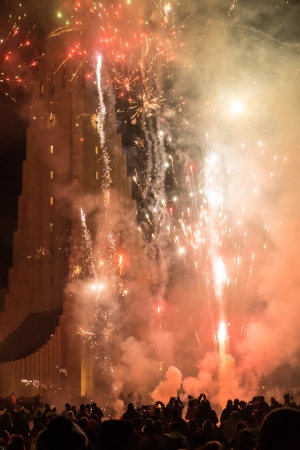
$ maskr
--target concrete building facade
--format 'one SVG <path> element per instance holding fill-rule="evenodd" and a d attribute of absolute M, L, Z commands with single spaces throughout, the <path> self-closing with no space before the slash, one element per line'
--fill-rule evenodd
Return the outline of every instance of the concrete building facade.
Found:
<path fill-rule="evenodd" d="M 95 211 L 102 206 L 103 159 L 97 128 L 97 111 L 99 100 L 95 75 L 87 73 L 77 61 L 69 61 L 61 66 L 62 56 L 70 44 L 67 39 L 57 36 L 48 39 L 45 55 L 33 86 L 33 93 L 27 137 L 26 160 L 23 164 L 22 191 L 18 204 L 18 230 L 14 233 L 13 252 L 13 267 L 9 273 L 9 285 L 3 310 L 0 314 L 0 395 L 4 397 L 13 392 L 18 396 L 29 396 L 43 394 L 51 389 L 57 392 L 66 387 L 76 394 L 92 393 L 93 381 L 86 364 L 82 364 L 82 352 L 73 350 L 81 347 L 80 338 L 76 333 L 73 319 L 74 297 L 70 296 L 66 287 L 71 280 L 71 261 L 73 246 L 79 234 L 80 222 L 79 209 L 83 199 L 88 199 L 90 210 Z M 125 212 L 135 207 L 132 197 L 131 181 L 127 176 L 126 156 L 122 154 L 121 136 L 117 134 L 113 94 L 108 77 L 103 73 L 103 88 L 106 107 L 105 144 L 109 153 L 114 201 L 118 202 L 118 209 Z"/>

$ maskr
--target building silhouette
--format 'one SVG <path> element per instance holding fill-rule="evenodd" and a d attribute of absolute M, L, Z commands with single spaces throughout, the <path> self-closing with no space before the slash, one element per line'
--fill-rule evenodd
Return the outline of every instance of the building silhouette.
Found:
<path fill-rule="evenodd" d="M 76 332 L 74 314 L 74 297 L 67 288 L 72 279 L 72 253 L 81 234 L 80 207 L 87 204 L 92 229 L 94 216 L 103 206 L 102 186 L 103 176 L 103 161 L 97 128 L 97 111 L 99 100 L 95 75 L 88 73 L 78 61 L 72 59 L 61 65 L 64 55 L 68 50 L 71 38 L 56 36 L 47 40 L 45 54 L 33 85 L 33 93 L 30 111 L 30 122 L 27 132 L 26 160 L 23 164 L 22 175 L 22 193 L 18 202 L 18 230 L 14 233 L 13 250 L 13 267 L 9 272 L 9 285 L 0 317 L 0 396 L 5 397 L 14 392 L 17 397 L 57 392 L 66 388 L 75 395 L 93 393 L 94 383 L 88 351 L 82 351 L 81 337 Z M 121 136 L 117 134 L 113 92 L 108 77 L 103 73 L 104 94 L 107 111 L 105 125 L 106 145 L 110 160 L 112 184 L 112 198 L 121 214 L 135 207 L 132 197 L 131 181 L 127 176 L 126 157 L 122 153 Z"/>

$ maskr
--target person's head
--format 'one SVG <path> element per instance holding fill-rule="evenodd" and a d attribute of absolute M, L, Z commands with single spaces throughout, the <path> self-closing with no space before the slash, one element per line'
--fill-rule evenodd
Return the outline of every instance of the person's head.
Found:
<path fill-rule="evenodd" d="M 38 408 L 35 415 L 37 417 L 41 417 L 42 415 L 42 409 L 40 408 Z"/>
<path fill-rule="evenodd" d="M 37 439 L 37 450 L 89 450 L 89 443 L 87 438 L 80 428 L 71 420 L 69 418 L 62 416 L 56 416 L 50 421 L 45 430 L 39 433 Z"/>
<path fill-rule="evenodd" d="M 67 415 L 69 419 L 70 418 L 72 420 L 74 420 L 75 417 L 73 411 L 68 411 Z"/>
<path fill-rule="evenodd" d="M 45 404 L 44 406 L 46 411 L 50 411 L 50 405 L 46 403 Z"/>
<path fill-rule="evenodd" d="M 10 440 L 10 450 L 25 450 L 24 440 L 22 436 L 16 434 L 12 434 Z"/>
<path fill-rule="evenodd" d="M 146 421 L 144 429 L 144 435 L 147 436 L 154 436 L 155 432 L 155 429 L 153 421 L 151 419 Z"/>
<path fill-rule="evenodd" d="M 236 423 L 235 430 L 236 434 L 238 434 L 240 430 L 244 429 L 245 427 L 246 429 L 246 424 L 245 426 L 244 422 L 240 421 Z"/>
<path fill-rule="evenodd" d="M 85 404 L 81 404 L 80 406 L 80 410 L 81 412 L 85 412 L 86 410 L 86 408 Z"/>
<path fill-rule="evenodd" d="M 127 409 L 128 413 L 129 411 L 133 411 L 134 410 L 134 406 L 133 403 L 128 403 Z"/>
<path fill-rule="evenodd" d="M 259 396 L 259 400 L 260 402 L 264 402 L 264 396 Z"/>
<path fill-rule="evenodd" d="M 237 399 L 234 399 L 234 403 L 233 401 L 234 406 L 238 406 L 239 404 L 239 399 L 235 398 Z"/>
<path fill-rule="evenodd" d="M 228 400 L 227 401 L 226 407 L 227 406 L 228 407 L 232 407 L 233 404 L 231 399 L 230 399 Z"/>
<path fill-rule="evenodd" d="M 230 414 L 230 419 L 236 422 L 238 422 L 240 419 L 240 415 L 238 411 L 232 411 Z"/>
<path fill-rule="evenodd" d="M 101 450 L 138 450 L 139 446 L 140 438 L 136 435 L 133 424 L 131 422 L 124 420 L 110 420 L 102 423 L 100 429 L 99 438 Z"/>
<path fill-rule="evenodd" d="M 89 421 L 87 417 L 83 417 L 79 419 L 78 424 L 81 429 L 85 431 L 88 427 L 88 425 Z"/>
<path fill-rule="evenodd" d="M 174 400 L 174 405 L 177 406 L 179 405 L 179 401 L 176 397 Z"/>
<path fill-rule="evenodd" d="M 68 403 L 65 404 L 65 408 L 68 412 L 71 408 L 71 405 Z"/>
<path fill-rule="evenodd" d="M 159 434 L 163 433 L 162 423 L 161 420 L 157 419 L 159 420 L 155 420 L 154 422 L 155 434 Z"/>
<path fill-rule="evenodd" d="M 271 400 L 271 404 L 274 405 L 278 402 L 276 400 L 272 395 Z"/>
<path fill-rule="evenodd" d="M 246 406 L 246 402 L 243 400 L 242 399 L 239 403 L 239 407 L 243 410 Z"/>
<path fill-rule="evenodd" d="M 251 450 L 255 444 L 254 443 L 251 432 L 249 430 L 245 429 L 241 429 L 238 433 L 237 435 L 236 442 L 236 450 Z"/>
<path fill-rule="evenodd" d="M 204 421 L 203 426 L 202 425 L 203 430 L 207 432 L 212 431 L 213 427 L 213 424 L 211 420 L 210 419 L 206 419 L 208 420 Z"/>
<path fill-rule="evenodd" d="M 205 443 L 201 450 L 220 450 L 221 448 L 221 446 L 219 442 L 215 441 L 212 441 Z"/>
<path fill-rule="evenodd" d="M 95 414 L 91 414 L 90 419 L 93 419 L 96 423 L 97 425 L 98 423 L 98 416 Z"/>
<path fill-rule="evenodd" d="M 255 428 L 257 427 L 257 423 L 254 418 L 255 417 L 251 417 L 251 416 L 247 419 L 246 424 L 246 426 L 251 428 L 255 427 Z"/>
<path fill-rule="evenodd" d="M 263 420 L 259 436 L 257 450 L 298 450 L 300 447 L 300 411 L 292 408 L 287 407 L 276 409 L 268 414 Z"/>
<path fill-rule="evenodd" d="M 135 417 L 133 421 L 134 427 L 136 431 L 141 431 L 143 426 L 143 421 L 141 417 Z"/>
<path fill-rule="evenodd" d="M 206 437 L 205 433 L 201 430 L 196 430 L 198 431 L 193 432 L 190 438 L 190 442 L 191 450 L 193 450 L 204 445 L 206 442 Z"/>
<path fill-rule="evenodd" d="M 171 422 L 169 426 L 170 432 L 177 431 L 179 431 L 180 430 L 179 423 L 175 421 L 174 421 L 172 422 Z"/>
<path fill-rule="evenodd" d="M 190 432 L 194 432 L 194 431 L 198 430 L 198 425 L 195 419 L 191 419 L 188 423 L 188 427 Z"/>

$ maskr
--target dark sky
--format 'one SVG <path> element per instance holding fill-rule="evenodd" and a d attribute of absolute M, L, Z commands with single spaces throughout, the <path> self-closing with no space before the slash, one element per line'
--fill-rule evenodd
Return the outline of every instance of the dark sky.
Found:
<path fill-rule="evenodd" d="M 3 92 L 0 92 L 0 191 L 0 209 L 1 213 L 0 222 L 0 288 L 6 287 L 7 283 L 7 269 L 12 265 L 12 246 L 13 232 L 17 227 L 17 202 L 18 196 L 21 192 L 21 180 L 22 160 L 25 159 L 25 143 L 26 121 L 19 119 L 17 104 L 13 103 Z"/>
<path fill-rule="evenodd" d="M 42 2 L 34 0 L 25 0 L 20 8 L 15 0 L 0 1 L 0 40 L 4 40 L 0 46 L 0 181 L 0 289 L 7 286 L 8 278 L 8 268 L 12 266 L 12 253 L 13 231 L 17 229 L 17 207 L 18 197 L 21 193 L 22 173 L 22 162 L 25 158 L 26 148 L 26 124 L 27 107 L 30 96 L 29 88 L 32 77 L 32 70 L 27 67 L 37 59 L 43 45 L 43 40 L 47 32 L 48 24 L 50 23 L 49 4 L 53 2 Z M 10 79 L 17 75 L 22 77 L 22 85 L 26 85 L 27 89 L 14 82 L 5 83 L 5 78 L 9 77 Z M 11 33 L 15 22 L 19 29 L 17 35 L 11 40 Z M 24 42 L 28 39 L 31 45 L 18 51 L 19 44 Z M 10 50 L 13 58 L 7 63 L 2 63 Z M 12 101 L 10 96 L 14 97 L 17 101 Z M 21 69 L 17 68 L 22 65 Z"/>

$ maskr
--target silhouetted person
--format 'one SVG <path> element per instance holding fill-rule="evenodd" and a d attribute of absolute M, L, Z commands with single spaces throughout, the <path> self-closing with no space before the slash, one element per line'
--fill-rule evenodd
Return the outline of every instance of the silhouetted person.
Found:
<path fill-rule="evenodd" d="M 269 406 L 270 411 L 271 411 L 280 407 L 282 407 L 282 405 L 273 397 L 271 397 L 270 402 L 271 400 L 270 408 Z"/>
<path fill-rule="evenodd" d="M 258 441 L 258 450 L 300 450 L 300 411 L 288 407 L 277 409 L 269 413 L 265 418 L 262 424 Z"/>
<path fill-rule="evenodd" d="M 184 406 L 179 397 L 178 397 L 174 399 L 173 407 L 173 411 L 174 410 L 178 411 L 178 416 L 182 418 L 182 412 L 184 408 Z"/>
<path fill-rule="evenodd" d="M 142 417 L 136 417 L 133 422 L 136 433 L 138 436 L 142 437 L 143 431 L 142 433 L 143 425 L 143 421 Z"/>
<path fill-rule="evenodd" d="M 241 418 L 243 418 L 243 411 L 240 407 L 239 404 L 239 402 L 240 404 L 239 399 L 234 399 L 232 407 L 230 412 L 235 411 L 237 411 L 240 415 Z"/>
<path fill-rule="evenodd" d="M 68 413 L 71 409 L 71 405 L 68 403 L 65 404 L 65 408 L 61 413 L 61 415 L 67 417 L 68 415 Z"/>
<path fill-rule="evenodd" d="M 176 447 L 175 448 L 179 449 L 183 449 L 190 450 L 189 444 L 188 441 L 183 435 L 180 430 L 180 428 L 178 422 L 171 422 L 170 425 L 170 430 L 169 434 L 172 439 L 173 439 Z"/>
<path fill-rule="evenodd" d="M 259 434 L 259 431 L 260 429 L 255 421 L 253 417 L 250 417 L 245 423 L 247 429 L 251 432 L 253 439 L 257 442 Z"/>
<path fill-rule="evenodd" d="M 101 450 L 140 450 L 140 439 L 135 432 L 134 427 L 132 423 L 125 420 L 110 420 L 102 423 L 100 429 L 100 433 L 99 437 Z"/>
<path fill-rule="evenodd" d="M 160 420 L 156 420 L 154 423 L 155 435 L 156 438 L 164 448 L 166 450 L 173 450 L 172 439 L 168 434 L 163 433 L 163 431 L 162 424 Z"/>
<path fill-rule="evenodd" d="M 198 447 L 202 447 L 206 442 L 206 437 L 204 432 L 202 431 L 204 430 L 198 430 L 194 432 L 193 432 L 190 438 L 189 442 L 191 450 L 194 450 L 198 448 Z"/>
<path fill-rule="evenodd" d="M 171 422 L 172 421 L 171 412 L 169 409 L 169 408 L 166 407 L 162 409 L 162 415 L 161 419 L 163 428 L 163 431 L 166 433 L 168 433 L 169 429 L 169 425 Z"/>
<path fill-rule="evenodd" d="M 12 435 L 10 441 L 9 447 L 7 447 L 11 450 L 25 450 L 25 446 L 23 437 L 19 435 Z"/>
<path fill-rule="evenodd" d="M 91 414 L 96 415 L 98 418 L 98 423 L 101 424 L 102 419 L 104 415 L 101 409 L 99 408 L 95 402 L 94 401 L 91 405 Z"/>
<path fill-rule="evenodd" d="M 235 433 L 233 439 L 231 439 L 228 443 L 230 447 L 230 448 L 234 448 L 235 446 L 236 441 L 239 431 L 246 428 L 246 425 L 241 421 L 240 421 L 236 423 L 235 429 Z"/>
<path fill-rule="evenodd" d="M 75 416 L 78 421 L 80 421 L 80 419 L 84 417 L 88 419 L 88 420 L 90 419 L 90 415 L 87 413 L 85 404 L 81 404 L 79 410 L 79 411 L 76 416 Z"/>
<path fill-rule="evenodd" d="M 224 422 L 222 421 L 229 419 L 230 415 L 230 413 L 232 410 L 233 403 L 232 400 L 229 399 L 227 402 L 226 407 L 222 410 L 220 418 L 220 422 Z"/>
<path fill-rule="evenodd" d="M 233 439 L 235 433 L 235 429 L 237 422 L 241 420 L 240 414 L 236 411 L 231 411 L 229 419 L 223 421 L 220 426 L 220 430 L 228 444 L 231 439 Z"/>
<path fill-rule="evenodd" d="M 214 428 L 214 426 L 211 420 L 209 419 L 205 421 L 202 427 L 202 429 L 204 432 L 205 433 L 207 442 L 212 441 L 220 441 L 221 443 L 221 439 L 219 433 Z"/>
<path fill-rule="evenodd" d="M 210 403 L 208 400 L 202 400 L 201 399 L 200 404 L 195 413 L 195 420 L 196 420 L 199 427 L 200 428 L 202 428 L 203 424 L 206 420 L 211 420 L 214 425 L 215 425 L 219 422 L 216 412 L 211 408 Z"/>
<path fill-rule="evenodd" d="M 21 435 L 24 439 L 26 441 L 30 432 L 29 419 L 28 415 L 25 410 L 22 406 L 14 415 L 13 420 L 12 433 L 15 434 Z"/>
<path fill-rule="evenodd" d="M 44 407 L 45 409 L 43 413 L 42 412 L 41 421 L 42 422 L 45 427 L 47 423 L 47 413 L 50 412 L 51 409 L 49 404 L 47 403 L 45 403 Z"/>
<path fill-rule="evenodd" d="M 283 406 L 289 406 L 291 402 L 290 394 L 284 394 L 284 402 Z"/>
<path fill-rule="evenodd" d="M 191 436 L 192 436 L 194 432 L 199 430 L 199 428 L 195 419 L 191 419 L 188 423 L 188 432 L 186 436 L 190 444 Z"/>
<path fill-rule="evenodd" d="M 143 435 L 141 439 L 141 449 L 144 450 L 164 450 L 164 448 L 160 441 L 156 438 L 155 434 L 155 430 L 154 423 L 150 420 L 152 419 L 148 419 L 147 423 L 145 425 Z"/>
<path fill-rule="evenodd" d="M 86 435 L 89 441 L 92 445 L 94 450 L 97 450 L 99 446 L 99 438 L 95 430 L 96 423 L 93 419 L 92 423 L 94 423 L 94 429 L 91 427 L 89 427 L 90 422 L 92 422 L 87 419 L 87 417 L 82 417 L 78 422 L 79 427 L 81 428 Z"/>
<path fill-rule="evenodd" d="M 123 414 L 122 419 L 125 420 L 129 421 L 133 423 L 135 418 L 138 417 L 142 417 L 142 416 L 134 407 L 133 403 L 129 403 L 127 407 L 127 411 Z"/>
<path fill-rule="evenodd" d="M 255 402 L 254 404 L 254 408 L 251 416 L 256 422 L 259 426 L 260 426 L 265 416 L 265 412 L 263 404 L 259 403 L 260 402 Z"/>
<path fill-rule="evenodd" d="M 187 436 L 188 432 L 188 423 L 183 419 L 179 415 L 178 411 L 175 409 L 174 408 L 171 412 L 171 414 L 172 422 L 176 422 L 179 424 L 179 428 L 183 436 Z"/>
<path fill-rule="evenodd" d="M 234 448 L 236 450 L 251 450 L 255 448 L 256 444 L 253 439 L 250 431 L 245 428 L 243 428 L 238 432 Z"/>
<path fill-rule="evenodd" d="M 193 398 L 194 397 L 189 396 L 187 412 L 186 411 L 185 419 L 189 421 L 194 419 L 195 413 L 197 409 L 197 399 Z"/>
<path fill-rule="evenodd" d="M 93 450 L 92 447 L 83 431 L 82 431 L 78 425 L 68 418 L 60 415 L 59 415 L 50 420 L 45 430 L 42 431 L 37 437 L 36 445 L 37 450 Z"/>

